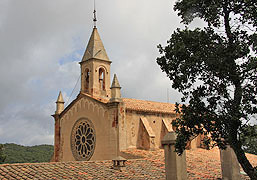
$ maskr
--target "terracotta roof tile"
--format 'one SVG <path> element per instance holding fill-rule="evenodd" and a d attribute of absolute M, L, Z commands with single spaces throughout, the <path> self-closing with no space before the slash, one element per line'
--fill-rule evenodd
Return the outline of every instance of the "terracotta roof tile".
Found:
<path fill-rule="evenodd" d="M 88 162 L 74 162 L 52 163 L 16 164 L 8 164 L 0 165 L 0 179 L 6 178 L 11 180 L 14 179 L 127 179 L 131 178 L 138 179 L 153 179 L 151 172 L 149 172 L 147 168 L 144 169 L 143 167 L 150 167 L 155 166 L 156 163 L 142 159 L 138 160 L 133 160 L 132 159 L 133 163 L 128 163 L 128 164 L 125 170 L 121 172 L 110 168 L 112 165 L 112 161 Z M 156 170 L 160 175 L 160 179 L 164 179 L 164 173 L 162 169 Z M 132 170 L 135 173 L 131 174 Z M 17 170 L 20 169 L 20 171 Z"/>
<path fill-rule="evenodd" d="M 164 154 L 163 150 L 151 151 L 133 149 L 123 151 L 122 155 L 129 159 L 126 164 L 126 168 L 121 172 L 110 168 L 112 165 L 112 161 L 98 161 L 94 162 L 86 161 L 82 162 L 74 161 L 76 162 L 39 163 L 7 164 L 0 165 L 0 179 L 6 179 L 10 180 L 19 179 L 87 179 L 135 179 L 139 180 L 152 179 L 156 179 L 165 180 L 165 171 Z M 202 149 L 186 150 L 188 179 L 190 180 L 197 179 L 214 179 L 221 178 L 221 173 L 219 153 L 219 149 L 215 148 L 209 151 Z M 257 166 L 257 155 L 246 154 L 250 162 L 255 166 Z M 242 175 L 242 179 L 250 179 L 246 176 Z"/>
<path fill-rule="evenodd" d="M 186 150 L 187 171 L 189 180 L 198 179 L 221 179 L 221 170 L 220 155 L 219 150 L 218 148 L 214 148 L 210 150 L 207 150 L 199 148 L 199 149 Z M 153 161 L 157 164 L 159 168 L 164 168 L 165 165 L 164 160 L 164 152 L 162 149 L 155 151 L 147 151 L 143 150 L 133 149 L 134 150 L 129 150 L 123 151 L 127 156 L 131 156 L 131 155 L 139 157 L 140 156 L 145 159 Z M 246 153 L 247 158 L 251 162 L 254 167 L 257 166 L 257 155 L 250 154 Z M 241 178 L 245 180 L 249 180 L 249 177 L 242 174 Z M 242 168 L 241 167 L 241 172 L 243 172 Z"/>
<path fill-rule="evenodd" d="M 123 98 L 123 102 L 125 103 L 127 109 L 131 110 L 147 112 L 164 113 L 171 114 L 175 114 L 175 104 L 165 103 L 150 101 L 134 99 Z"/>
<path fill-rule="evenodd" d="M 132 99 L 126 98 L 122 98 L 123 102 L 125 103 L 126 109 L 137 111 L 148 112 L 156 113 L 175 114 L 175 104 L 158 102 L 144 100 Z M 103 98 L 92 96 L 88 94 L 84 93 L 80 93 L 79 96 L 68 105 L 62 113 L 68 110 L 72 105 L 74 103 L 79 99 L 79 97 L 89 97 L 97 101 L 105 104 L 109 102 L 109 99 L 107 98 Z"/>

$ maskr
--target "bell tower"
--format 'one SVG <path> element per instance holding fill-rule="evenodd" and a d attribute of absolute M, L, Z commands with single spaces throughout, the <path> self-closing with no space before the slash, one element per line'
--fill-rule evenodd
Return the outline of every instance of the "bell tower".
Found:
<path fill-rule="evenodd" d="M 110 66 L 111 62 L 108 57 L 97 29 L 94 25 L 93 31 L 90 38 L 85 52 L 81 62 L 80 61 L 81 69 L 81 92 L 84 93 L 88 94 L 95 97 L 108 98 L 110 97 Z"/>

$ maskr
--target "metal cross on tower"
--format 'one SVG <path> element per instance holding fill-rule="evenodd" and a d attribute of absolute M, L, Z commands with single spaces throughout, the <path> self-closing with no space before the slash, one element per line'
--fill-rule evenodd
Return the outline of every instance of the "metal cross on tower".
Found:
<path fill-rule="evenodd" d="M 93 20 L 94 24 L 94 28 L 96 28 L 96 21 L 97 23 L 96 13 L 95 0 L 94 1 L 94 11 L 93 12 L 94 16 Z"/>

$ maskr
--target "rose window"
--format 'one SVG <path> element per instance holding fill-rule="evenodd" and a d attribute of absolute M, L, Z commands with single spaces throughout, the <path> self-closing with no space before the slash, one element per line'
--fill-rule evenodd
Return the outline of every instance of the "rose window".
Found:
<path fill-rule="evenodd" d="M 73 155 L 77 161 L 78 160 L 85 161 L 90 159 L 92 156 L 94 152 L 95 146 L 95 131 L 93 125 L 91 121 L 87 119 L 79 119 L 75 124 L 72 130 L 71 139 L 71 146 Z"/>

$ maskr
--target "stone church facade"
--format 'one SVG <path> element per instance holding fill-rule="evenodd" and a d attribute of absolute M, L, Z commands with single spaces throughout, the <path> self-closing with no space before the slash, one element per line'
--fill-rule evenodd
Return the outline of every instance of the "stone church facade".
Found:
<path fill-rule="evenodd" d="M 174 110 L 176 105 L 172 104 L 125 98 L 121 98 L 121 87 L 115 74 L 111 84 L 110 70 L 111 62 L 104 47 L 96 27 L 94 27 L 85 52 L 80 64 L 81 68 L 81 90 L 77 97 L 65 109 L 61 91 L 56 102 L 57 106 L 55 114 L 53 116 L 55 120 L 54 152 L 53 161 L 72 161 L 95 160 L 109 160 L 119 156 L 120 151 L 130 148 L 137 148 L 151 150 L 161 148 L 161 140 L 167 132 L 172 131 L 171 121 L 178 117 Z M 200 142 L 194 142 L 195 146 Z"/>

